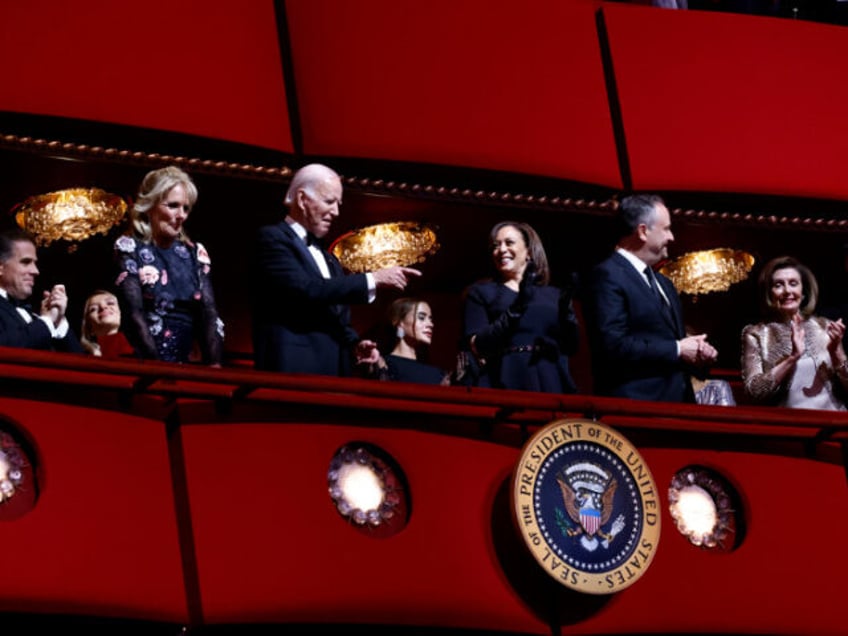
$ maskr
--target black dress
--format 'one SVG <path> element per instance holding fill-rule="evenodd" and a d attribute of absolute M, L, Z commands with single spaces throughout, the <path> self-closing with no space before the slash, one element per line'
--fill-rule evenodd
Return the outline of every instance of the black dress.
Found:
<path fill-rule="evenodd" d="M 124 320 L 123 330 L 132 346 L 141 357 L 174 362 L 188 362 L 193 349 L 195 340 L 199 343 L 203 362 L 207 364 L 220 364 L 223 350 L 223 323 L 218 316 L 209 275 L 211 262 L 205 248 L 200 244 L 176 240 L 169 248 L 161 248 L 152 243 L 142 242 L 129 236 L 122 236 L 115 241 L 115 256 L 119 271 L 116 286 Z"/>
<path fill-rule="evenodd" d="M 573 393 L 577 389 L 570 373 L 568 356 L 576 353 L 578 342 L 578 325 L 570 297 L 554 286 L 530 286 L 526 306 L 519 315 L 510 315 L 509 309 L 514 306 L 518 293 L 495 281 L 487 280 L 472 284 L 467 291 L 464 304 L 464 334 L 466 341 L 476 335 L 475 344 L 478 355 L 484 359 L 485 365 L 479 384 L 499 388 L 557 393 Z"/>
<path fill-rule="evenodd" d="M 441 385 L 446 374 L 435 366 L 416 360 L 390 354 L 385 357 L 387 368 L 380 373 L 380 379 L 395 381 Z"/>

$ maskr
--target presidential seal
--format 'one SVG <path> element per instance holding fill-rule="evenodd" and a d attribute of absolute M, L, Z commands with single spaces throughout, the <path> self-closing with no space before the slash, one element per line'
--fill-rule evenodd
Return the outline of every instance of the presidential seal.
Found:
<path fill-rule="evenodd" d="M 526 443 L 514 474 L 512 488 L 512 505 L 515 522 L 527 546 L 540 566 L 561 584 L 584 593 L 611 594 L 626 588 L 637 581 L 647 570 L 655 554 L 660 534 L 660 504 L 658 491 L 648 467 L 639 453 L 620 433 L 600 423 L 582 419 L 565 419 L 555 421 L 542 428 Z"/>

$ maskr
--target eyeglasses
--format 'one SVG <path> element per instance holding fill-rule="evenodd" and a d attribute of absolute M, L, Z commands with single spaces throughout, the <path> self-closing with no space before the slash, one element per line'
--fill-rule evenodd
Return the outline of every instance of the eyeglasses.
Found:
<path fill-rule="evenodd" d="M 171 210 L 176 210 L 182 208 L 184 212 L 189 213 L 191 210 L 191 206 L 187 204 L 182 204 L 178 202 L 161 202 L 164 206 Z"/>

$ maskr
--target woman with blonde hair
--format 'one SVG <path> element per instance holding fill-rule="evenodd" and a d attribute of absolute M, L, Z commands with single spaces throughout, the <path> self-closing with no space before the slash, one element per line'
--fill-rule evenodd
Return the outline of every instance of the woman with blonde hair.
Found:
<path fill-rule="evenodd" d="M 219 318 L 210 277 L 211 261 L 204 246 L 189 239 L 184 226 L 197 200 L 198 191 L 190 176 L 177 167 L 170 166 L 149 172 L 142 181 L 136 201 L 131 210 L 131 227 L 128 233 L 118 238 L 115 243 L 115 256 L 119 271 L 116 284 L 119 299 L 125 315 L 124 332 L 140 357 L 175 362 L 190 362 L 195 344 L 199 345 L 202 363 L 220 367 L 223 350 L 223 324 Z"/>
<path fill-rule="evenodd" d="M 94 356 L 108 358 L 115 358 L 133 354 L 133 349 L 121 332 L 121 312 L 117 297 L 110 292 L 103 290 L 95 290 L 86 300 L 84 307 L 80 341 L 85 351 Z"/>

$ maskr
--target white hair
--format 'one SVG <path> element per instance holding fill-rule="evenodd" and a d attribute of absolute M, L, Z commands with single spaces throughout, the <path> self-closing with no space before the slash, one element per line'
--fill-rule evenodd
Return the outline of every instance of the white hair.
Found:
<path fill-rule="evenodd" d="M 314 192 L 315 184 L 328 179 L 335 179 L 341 181 L 341 177 L 333 170 L 327 166 L 317 163 L 313 163 L 302 167 L 294 174 L 284 199 L 285 206 L 290 207 L 294 204 L 298 191 L 302 190 L 310 196 L 314 196 Z"/>

